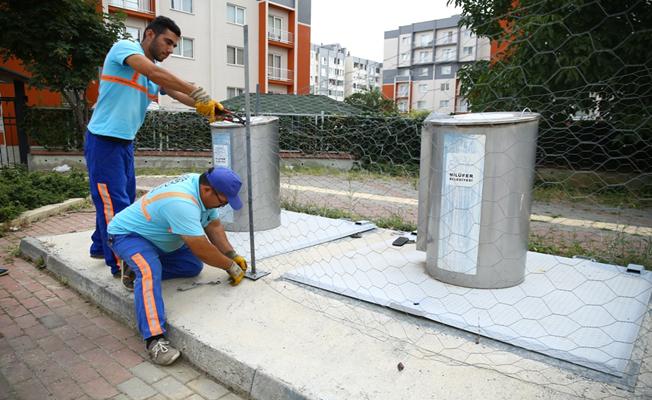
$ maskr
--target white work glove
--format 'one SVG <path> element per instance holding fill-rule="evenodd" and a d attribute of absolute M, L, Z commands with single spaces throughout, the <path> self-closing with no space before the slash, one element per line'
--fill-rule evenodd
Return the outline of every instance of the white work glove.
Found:
<path fill-rule="evenodd" d="M 211 99 L 207 92 L 202 88 L 201 87 L 197 87 L 196 89 L 192 91 L 189 95 L 195 102 L 196 103 L 206 103 L 210 101 Z"/>

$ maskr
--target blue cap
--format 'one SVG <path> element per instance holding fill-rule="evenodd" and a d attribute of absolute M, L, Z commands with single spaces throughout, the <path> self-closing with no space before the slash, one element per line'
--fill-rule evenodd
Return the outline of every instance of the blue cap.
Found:
<path fill-rule="evenodd" d="M 243 204 L 238 195 L 242 185 L 241 179 L 235 172 L 230 169 L 221 167 L 216 167 L 206 175 L 211 186 L 214 190 L 218 191 L 226 196 L 229 204 L 234 210 L 238 210 L 242 208 Z"/>

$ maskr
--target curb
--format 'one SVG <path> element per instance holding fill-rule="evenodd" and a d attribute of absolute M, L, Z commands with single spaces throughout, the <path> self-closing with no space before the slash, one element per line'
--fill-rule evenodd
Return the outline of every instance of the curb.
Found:
<path fill-rule="evenodd" d="M 322 398 L 309 392 L 307 388 L 296 388 L 254 365 L 248 365 L 234 358 L 228 349 L 213 348 L 193 336 L 191 332 L 168 322 L 167 331 L 169 337 L 182 351 L 184 358 L 199 369 L 239 394 L 255 400 L 271 399 L 310 400 Z M 38 238 L 28 237 L 21 240 L 20 249 L 22 254 L 34 260 L 43 259 L 45 267 L 61 281 L 88 299 L 121 322 L 127 324 L 131 329 L 136 330 L 136 322 L 131 294 L 106 284 L 89 279 L 67 265 L 65 261 L 55 254 L 50 254 L 46 246 Z"/>
<path fill-rule="evenodd" d="M 84 203 L 88 198 L 72 198 L 59 203 L 47 205 L 31 210 L 26 211 L 20 214 L 17 218 L 5 223 L 5 226 L 9 228 L 13 227 L 17 227 L 43 219 L 73 208 Z"/>

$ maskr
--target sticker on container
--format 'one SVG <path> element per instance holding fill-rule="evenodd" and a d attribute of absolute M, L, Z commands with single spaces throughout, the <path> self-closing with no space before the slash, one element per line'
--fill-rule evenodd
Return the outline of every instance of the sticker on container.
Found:
<path fill-rule="evenodd" d="M 216 167 L 221 167 L 232 168 L 231 163 L 231 148 L 230 133 L 222 133 L 218 134 L 212 134 L 213 160 L 213 165 Z"/>
<path fill-rule="evenodd" d="M 481 217 L 485 146 L 485 135 L 480 135 L 453 133 L 444 133 L 443 160 L 443 167 L 438 250 L 438 268 L 468 275 L 476 275 Z"/>

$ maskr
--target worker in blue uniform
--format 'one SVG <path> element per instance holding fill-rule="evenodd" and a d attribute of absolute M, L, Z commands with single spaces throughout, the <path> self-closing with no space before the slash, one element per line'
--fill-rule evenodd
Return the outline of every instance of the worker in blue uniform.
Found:
<path fill-rule="evenodd" d="M 179 27 L 169 18 L 160 15 L 146 27 L 142 41 L 120 40 L 113 45 L 105 59 L 100 79 L 99 96 L 85 135 L 84 153 L 88 170 L 91 194 L 96 210 L 96 228 L 92 236 L 90 255 L 95 258 L 103 258 L 114 276 L 119 277 L 119 261 L 108 247 L 106 227 L 115 214 L 134 202 L 136 185 L 135 178 L 133 141 L 145 118 L 146 110 L 151 101 L 157 101 L 159 92 L 166 94 L 186 105 L 193 107 L 213 123 L 225 110 L 221 104 L 211 99 L 204 89 L 189 83 L 157 65 L 171 54 L 179 41 L 181 34 Z"/>
<path fill-rule="evenodd" d="M 203 174 L 187 174 L 154 188 L 136 202 L 123 210 L 112 219 L 108 227 L 109 241 L 112 251 L 125 262 L 125 270 L 131 269 L 136 276 L 133 284 L 135 311 L 139 330 L 146 342 L 147 349 L 153 362 L 162 365 L 169 365 L 179 357 L 180 352 L 171 345 L 164 335 L 166 319 L 162 294 L 161 281 L 172 278 L 197 276 L 203 268 L 203 263 L 225 270 L 233 287 L 240 283 L 247 268 L 246 260 L 236 253 L 229 241 L 219 218 L 219 208 L 228 204 L 236 211 L 243 206 L 238 194 L 242 184 L 237 174 L 228 168 L 212 168 Z"/>

